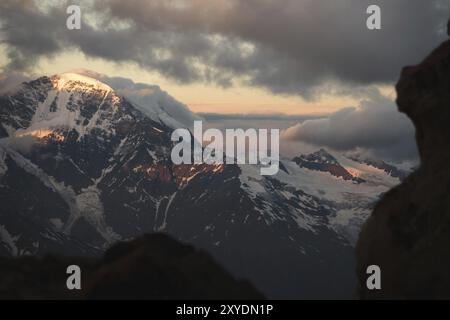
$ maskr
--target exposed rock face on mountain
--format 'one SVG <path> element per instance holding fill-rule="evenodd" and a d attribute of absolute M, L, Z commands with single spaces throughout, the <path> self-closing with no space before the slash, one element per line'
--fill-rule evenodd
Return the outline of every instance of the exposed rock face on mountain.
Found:
<path fill-rule="evenodd" d="M 349 158 L 353 160 L 358 162 L 367 164 L 376 168 L 380 169 L 384 171 L 388 174 L 393 177 L 399 178 L 402 182 L 409 174 L 409 171 L 403 170 L 398 168 L 393 165 L 389 164 L 382 160 L 376 159 L 372 159 L 365 157 L 362 158 L 353 156 L 349 156 Z"/>
<path fill-rule="evenodd" d="M 295 162 L 301 167 L 307 168 L 313 170 L 328 172 L 337 177 L 341 177 L 345 180 L 352 180 L 356 182 L 364 182 L 362 178 L 355 177 L 343 167 L 339 163 L 333 156 L 323 149 L 321 149 L 314 153 L 307 155 L 303 155 L 299 157 L 296 157 L 292 160 Z"/>
<path fill-rule="evenodd" d="M 351 298 L 356 281 L 354 270 L 354 244 L 360 227 L 380 195 L 401 181 L 383 170 L 325 151 L 301 157 L 325 169 L 318 170 L 313 166 L 300 166 L 291 160 L 283 160 L 276 176 L 261 176 L 259 166 L 223 164 L 174 165 L 170 158 L 172 125 L 184 122 L 170 118 L 187 112 L 176 112 L 177 103 L 167 96 L 131 101 L 103 82 L 83 75 L 69 73 L 38 79 L 25 83 L 16 92 L 0 97 L 0 256 L 44 255 L 50 252 L 72 256 L 98 256 L 117 241 L 133 239 L 145 233 L 162 232 L 207 251 L 235 277 L 249 280 L 269 298 Z M 345 171 L 345 176 L 334 174 L 333 170 L 324 170 L 330 165 Z"/>
<path fill-rule="evenodd" d="M 359 294 L 363 298 L 423 298 L 427 299 L 442 298 L 450 299 L 450 161 L 450 41 L 446 41 L 435 50 L 420 65 L 404 68 L 397 86 L 398 97 L 397 102 L 400 111 L 406 113 L 412 120 L 416 128 L 416 136 L 421 159 L 421 166 L 399 186 L 389 191 L 377 205 L 361 232 L 357 247 L 358 271 L 360 286 Z M 366 267 L 372 263 L 381 267 L 381 290 L 366 290 Z"/>
<path fill-rule="evenodd" d="M 16 259 L 0 258 L 0 299 L 141 299 L 263 299 L 262 295 L 247 282 L 237 281 L 221 267 L 205 252 L 196 250 L 190 246 L 182 244 L 164 234 L 153 234 L 143 236 L 130 242 L 122 242 L 115 245 L 105 253 L 102 259 L 53 256 L 46 256 L 42 258 L 30 257 L 24 257 Z M 81 270 L 81 290 L 68 290 L 66 284 L 67 276 L 66 270 L 69 265 L 78 265 Z"/>

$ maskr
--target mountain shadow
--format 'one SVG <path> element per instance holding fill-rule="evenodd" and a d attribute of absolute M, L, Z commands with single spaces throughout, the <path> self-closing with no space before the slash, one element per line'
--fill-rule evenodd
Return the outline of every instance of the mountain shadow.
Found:
<path fill-rule="evenodd" d="M 245 281 L 238 281 L 214 261 L 210 255 L 191 246 L 183 244 L 164 234 L 148 234 L 129 242 L 120 242 L 108 249 L 101 259 L 69 257 L 58 255 L 49 255 L 42 257 L 0 258 L 0 299 L 150 299 L 154 300 L 171 299 L 261 299 L 265 298 L 252 285 Z M 69 276 L 66 272 L 69 265 L 78 265 L 81 270 L 81 290 L 68 290 L 66 283 Z"/>

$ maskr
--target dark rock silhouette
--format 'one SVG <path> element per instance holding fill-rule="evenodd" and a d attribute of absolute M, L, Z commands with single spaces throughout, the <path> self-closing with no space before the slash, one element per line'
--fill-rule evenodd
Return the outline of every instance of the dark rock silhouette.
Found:
<path fill-rule="evenodd" d="M 206 253 L 195 249 L 191 246 L 183 244 L 164 234 L 149 234 L 128 242 L 118 243 L 106 252 L 102 259 L 66 257 L 60 256 L 46 256 L 42 258 L 32 257 L 24 257 L 16 259 L 6 258 L 0 258 L 0 299 L 263 299 L 262 295 L 253 288 L 248 282 L 235 280 Z M 66 268 L 73 264 L 80 266 L 82 273 L 82 290 L 68 290 L 66 286 L 67 275 Z"/>
<path fill-rule="evenodd" d="M 373 213 L 362 229 L 357 247 L 357 270 L 360 284 L 359 293 L 361 298 L 376 299 L 380 298 L 409 299 L 446 299 L 450 298 L 450 125 L 450 40 L 445 42 L 436 49 L 418 66 L 404 68 L 396 88 L 398 95 L 397 102 L 399 109 L 410 117 L 416 128 L 416 137 L 421 159 L 421 166 L 399 186 L 389 191 L 376 206 Z M 366 267 L 373 264 L 381 267 L 381 290 L 366 290 Z"/>

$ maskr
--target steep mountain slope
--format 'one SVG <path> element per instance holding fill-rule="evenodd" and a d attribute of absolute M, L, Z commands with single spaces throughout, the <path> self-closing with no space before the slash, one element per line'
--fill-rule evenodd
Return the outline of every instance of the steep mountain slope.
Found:
<path fill-rule="evenodd" d="M 318 171 L 328 172 L 333 175 L 337 177 L 341 177 L 345 180 L 353 180 L 357 182 L 365 182 L 362 179 L 354 176 L 339 164 L 337 160 L 330 154 L 323 149 L 316 152 L 309 155 L 303 155 L 299 157 L 296 157 L 292 160 L 297 163 L 300 167 Z"/>
<path fill-rule="evenodd" d="M 0 255 L 43 255 L 47 252 L 82 255 L 97 255 L 116 241 L 130 239 L 147 232 L 157 231 L 169 233 L 178 239 L 205 249 L 236 276 L 249 279 L 269 297 L 286 298 L 348 298 L 353 295 L 354 271 L 353 245 L 361 224 L 380 195 L 400 181 L 384 170 L 338 155 L 332 155 L 324 150 L 316 154 L 300 156 L 303 162 L 284 160 L 279 174 L 269 177 L 261 176 L 257 166 L 221 165 L 173 165 L 170 159 L 172 124 L 182 122 L 175 119 L 168 121 L 166 112 L 163 118 L 152 116 L 104 83 L 82 75 L 71 73 L 42 78 L 23 84 L 15 94 L 0 97 L 0 202 Z M 168 109 L 161 105 L 155 112 Z M 336 174 L 336 168 L 346 174 Z"/>
<path fill-rule="evenodd" d="M 410 170 L 406 170 L 401 168 L 397 168 L 396 166 L 379 159 L 373 159 L 359 155 L 360 156 L 351 155 L 347 156 L 352 160 L 360 163 L 369 165 L 376 168 L 380 169 L 384 171 L 389 175 L 396 178 L 400 179 L 402 182 L 407 177 L 412 169 L 411 165 Z"/>

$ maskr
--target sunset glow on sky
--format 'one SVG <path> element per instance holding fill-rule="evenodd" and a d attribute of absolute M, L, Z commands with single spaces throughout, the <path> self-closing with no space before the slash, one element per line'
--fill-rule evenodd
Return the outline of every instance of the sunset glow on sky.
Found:
<path fill-rule="evenodd" d="M 357 104 L 357 99 L 344 96 L 325 96 L 309 101 L 295 95 L 276 95 L 264 89 L 247 86 L 225 88 L 212 84 L 202 84 L 198 83 L 188 84 L 180 84 L 168 79 L 156 72 L 150 72 L 131 64 L 118 64 L 99 59 L 89 58 L 80 53 L 75 52 L 62 54 L 56 57 L 46 57 L 31 70 L 36 76 L 57 74 L 80 68 L 84 68 L 106 74 L 110 76 L 117 76 L 129 78 L 135 81 L 159 86 L 180 101 L 186 104 L 194 112 L 227 113 L 250 113 L 265 114 L 272 113 L 297 114 L 321 114 L 333 112 L 339 109 Z M 392 86 L 382 86 L 380 88 L 384 94 L 391 96 L 396 92 Z M 0 57 L 0 66 L 5 65 L 8 60 L 2 49 Z"/>
<path fill-rule="evenodd" d="M 194 0 L 77 0 L 1 0 L 0 8 L 0 91 L 13 85 L 18 81 L 82 70 L 106 81 L 128 98 L 131 90 L 142 104 L 150 105 L 152 101 L 141 89 L 146 87 L 150 93 L 155 85 L 182 104 L 182 109 L 192 116 L 201 118 L 217 127 L 270 127 L 282 130 L 281 138 L 286 142 L 347 151 L 362 151 L 398 159 L 415 157 L 414 128 L 408 116 L 397 111 L 395 86 L 403 67 L 419 63 L 427 53 L 447 38 L 447 24 L 450 8 L 447 0 L 424 1 L 420 0 L 345 0 L 216 0 L 212 1 Z M 379 28 L 369 28 L 367 8 L 375 3 L 380 9 Z M 79 8 L 79 28 L 68 28 L 69 5 Z M 296 153 L 300 152 L 296 146 L 291 148 Z"/>

